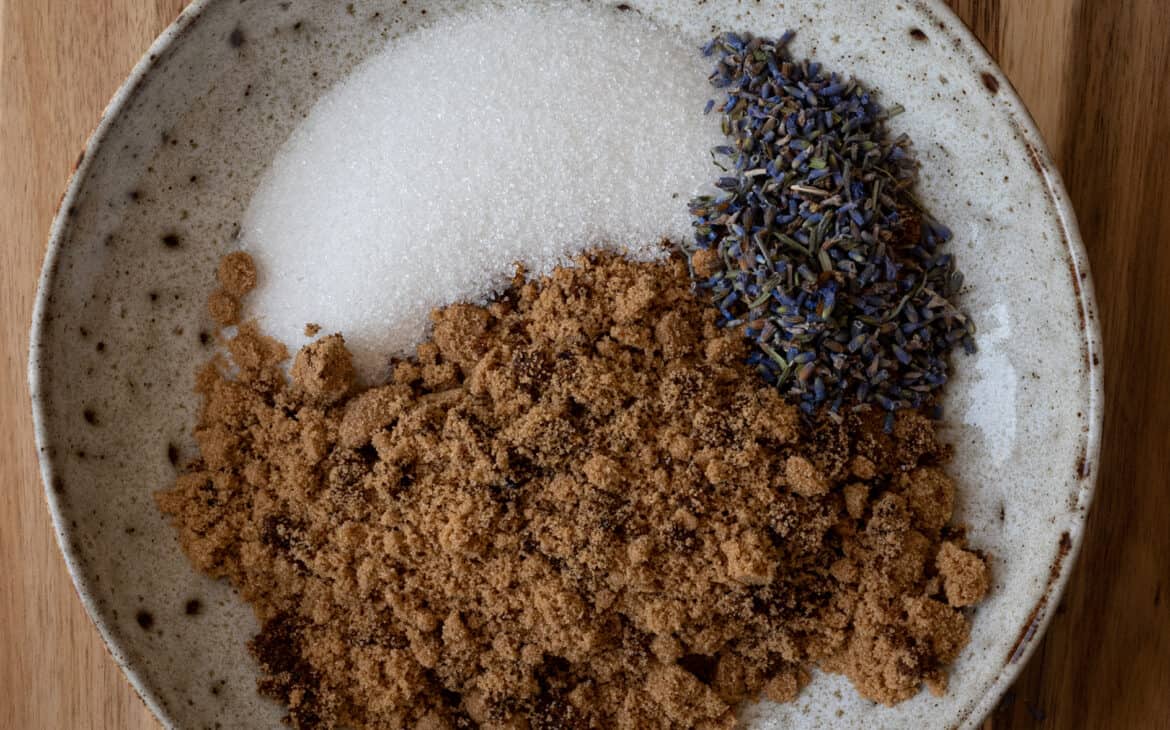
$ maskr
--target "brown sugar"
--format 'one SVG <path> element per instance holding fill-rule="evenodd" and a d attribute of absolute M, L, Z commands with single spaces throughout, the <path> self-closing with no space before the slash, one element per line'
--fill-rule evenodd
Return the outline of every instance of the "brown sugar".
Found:
<path fill-rule="evenodd" d="M 291 371 L 292 380 L 303 392 L 305 399 L 327 404 L 335 402 L 344 396 L 353 386 L 355 375 L 351 355 L 345 347 L 343 338 L 338 333 L 321 339 L 301 349 L 296 356 Z"/>
<path fill-rule="evenodd" d="M 237 250 L 222 257 L 217 269 L 217 278 L 222 288 L 233 297 L 240 298 L 245 296 L 255 287 L 257 280 L 257 271 L 253 260 L 249 254 Z"/>
<path fill-rule="evenodd" d="M 794 700 L 816 667 L 846 675 L 864 696 L 889 705 L 912 697 L 923 685 L 944 692 L 948 667 L 968 640 L 969 616 L 959 608 L 980 600 L 989 583 L 983 558 L 958 546 L 950 526 L 955 485 L 941 468 L 949 456 L 928 419 L 903 412 L 889 434 L 879 413 L 807 418 L 745 364 L 742 337 L 715 325 L 715 311 L 692 294 L 685 262 L 637 263 L 598 253 L 539 281 L 522 282 L 488 307 L 459 304 L 433 313 L 433 336 L 412 359 L 395 363 L 389 383 L 358 392 L 342 337 L 329 335 L 300 351 L 286 379 L 283 348 L 247 324 L 229 345 L 236 375 L 221 362 L 204 368 L 197 385 L 204 402 L 196 432 L 202 455 L 157 501 L 178 530 L 184 550 L 200 571 L 229 580 L 253 607 L 263 629 L 250 645 L 263 673 L 261 691 L 286 703 L 290 724 L 300 728 L 731 728 L 737 703 L 749 699 Z"/>
<path fill-rule="evenodd" d="M 691 260 L 696 275 L 701 278 L 709 277 L 718 271 L 720 264 L 718 251 L 714 249 L 699 249 L 692 255 Z"/>
<path fill-rule="evenodd" d="M 223 289 L 216 289 L 209 297 L 207 305 L 209 314 L 216 323 L 222 327 L 232 326 L 239 323 L 240 303 L 238 299 Z"/>
<path fill-rule="evenodd" d="M 947 600 L 951 606 L 961 607 L 974 605 L 982 601 L 989 589 L 989 576 L 986 562 L 977 554 L 964 550 L 953 542 L 945 542 L 940 546 L 936 559 L 937 570 L 942 577 Z"/>
<path fill-rule="evenodd" d="M 220 259 L 216 274 L 220 287 L 209 296 L 207 307 L 211 318 L 221 327 L 233 326 L 239 323 L 241 306 L 240 299 L 248 294 L 255 287 L 257 279 L 257 272 L 251 256 L 244 252 L 237 251 L 226 255 Z"/>

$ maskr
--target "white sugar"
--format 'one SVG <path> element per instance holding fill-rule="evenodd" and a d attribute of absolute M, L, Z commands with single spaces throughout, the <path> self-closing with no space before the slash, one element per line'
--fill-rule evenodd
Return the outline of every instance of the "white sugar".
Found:
<path fill-rule="evenodd" d="M 659 256 L 661 238 L 691 235 L 686 203 L 715 173 L 708 150 L 721 139 L 716 115 L 704 116 L 709 68 L 692 39 L 685 40 L 633 13 L 580 6 L 515 7 L 449 18 L 394 41 L 325 96 L 284 145 L 253 198 L 243 223 L 242 246 L 257 259 L 261 279 L 248 305 L 265 330 L 294 348 L 303 343 L 306 322 L 344 333 L 366 380 L 382 378 L 389 356 L 409 354 L 426 335 L 430 309 L 456 301 L 482 301 L 499 292 L 519 262 L 541 275 L 588 246 L 622 248 L 638 259 Z"/>

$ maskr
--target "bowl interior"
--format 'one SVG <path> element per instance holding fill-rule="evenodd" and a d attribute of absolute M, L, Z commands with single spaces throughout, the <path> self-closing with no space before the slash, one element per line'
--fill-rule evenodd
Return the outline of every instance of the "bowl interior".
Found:
<path fill-rule="evenodd" d="M 283 140 L 329 86 L 389 40 L 446 14 L 486 4 L 486 0 L 240 3 L 229 0 L 199 0 L 184 12 L 120 91 L 88 148 L 54 228 L 35 320 L 30 368 L 43 469 L 58 536 L 83 600 L 117 659 L 153 710 L 169 725 L 194 728 L 276 726 L 282 709 L 255 694 L 256 670 L 244 647 L 258 627 L 248 608 L 227 587 L 192 572 L 151 497 L 174 479 L 177 465 L 193 454 L 194 368 L 213 353 L 212 325 L 203 311 L 218 256 L 231 249 L 253 189 Z M 698 42 L 718 28 L 772 35 L 796 29 L 795 51 L 862 79 L 908 109 L 894 125 L 913 137 L 923 162 L 922 198 L 957 234 L 952 246 L 969 283 L 964 303 L 980 327 L 978 355 L 959 356 L 945 409 L 961 487 L 958 517 L 970 525 L 970 543 L 992 555 L 994 590 L 975 615 L 971 642 L 955 665 L 950 691 L 939 699 L 925 692 L 892 710 L 861 700 L 841 677 L 822 676 L 792 705 L 759 704 L 746 715 L 755 727 L 975 726 L 1014 675 L 1045 622 L 1076 548 L 1094 480 L 1101 404 L 1096 321 L 1087 264 L 1064 193 L 1029 118 L 1000 72 L 941 2 L 861 3 L 845 0 L 752 4 L 719 0 L 631 0 L 623 11 L 642 13 Z"/>

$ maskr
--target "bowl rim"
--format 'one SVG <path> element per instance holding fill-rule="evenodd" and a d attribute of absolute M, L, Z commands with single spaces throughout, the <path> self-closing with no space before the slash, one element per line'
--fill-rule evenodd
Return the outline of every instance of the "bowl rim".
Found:
<path fill-rule="evenodd" d="M 1086 405 L 1085 466 L 1076 478 L 1079 483 L 1078 506 L 1067 523 L 1066 539 L 1057 546 L 1050 579 L 1037 604 L 1020 630 L 1018 642 L 985 694 L 956 718 L 959 727 L 972 730 L 988 715 L 1031 658 L 1055 613 L 1054 608 L 1067 586 L 1083 544 L 1085 527 L 1096 490 L 1104 411 L 1104 363 L 1101 331 L 1090 264 L 1073 207 L 1061 176 L 1031 114 L 1011 82 L 988 51 L 945 0 L 911 0 L 918 12 L 934 20 L 937 29 L 955 41 L 973 69 L 983 69 L 984 78 L 998 83 L 1000 113 L 1008 115 L 1027 151 L 1063 232 L 1064 255 L 1071 270 L 1083 324 L 1082 350 L 1086 355 L 1088 401 Z M 123 651 L 109 624 L 99 615 L 88 577 L 82 569 L 77 551 L 67 537 L 68 527 L 60 501 L 52 488 L 55 467 L 49 449 L 40 359 L 46 327 L 45 314 L 69 220 L 67 213 L 74 204 L 100 147 L 156 64 L 206 10 L 222 0 L 192 0 L 149 47 L 108 102 L 82 150 L 53 219 L 35 297 L 29 341 L 28 380 L 36 445 L 43 489 L 57 541 L 76 592 L 103 643 L 141 700 L 164 726 L 175 727 L 174 719 Z"/>
<path fill-rule="evenodd" d="M 191 0 L 149 46 L 114 93 L 85 142 L 53 218 L 35 296 L 29 340 L 28 377 L 35 440 L 44 496 L 48 506 L 57 544 L 65 561 L 74 589 L 90 620 L 97 630 L 105 647 L 139 698 L 164 727 L 176 727 L 175 721 L 124 652 L 111 628 L 99 613 L 91 588 L 91 579 L 82 568 L 77 550 L 68 538 L 68 526 L 59 497 L 51 487 L 56 478 L 46 425 L 44 392 L 40 359 L 47 322 L 45 316 L 49 302 L 49 295 L 58 272 L 58 262 L 69 223 L 68 211 L 75 203 L 99 148 L 119 121 L 154 66 L 182 36 L 186 28 L 200 17 L 206 9 L 219 0 Z"/>
<path fill-rule="evenodd" d="M 1082 322 L 1083 339 L 1081 346 L 1087 370 L 1088 401 L 1086 405 L 1086 426 L 1084 460 L 1076 479 L 1079 483 L 1078 507 L 1066 524 L 1067 530 L 1056 548 L 1051 573 L 1044 591 L 1019 632 L 1017 642 L 993 683 L 981 699 L 967 709 L 958 726 L 968 730 L 974 730 L 991 712 L 1022 671 L 1037 648 L 1055 614 L 1055 609 L 1068 584 L 1083 546 L 1086 524 L 1096 493 L 1104 415 L 1104 357 L 1102 336 L 1091 266 L 1072 202 L 1063 179 L 1033 117 L 1015 87 L 985 46 L 945 0 L 916 0 L 916 5 L 922 13 L 937 19 L 940 30 L 959 41 L 959 48 L 966 52 L 973 68 L 984 68 L 984 79 L 993 78 L 1008 106 L 1002 112 L 1010 116 L 1049 198 L 1049 203 L 1062 229 L 1067 263 L 1070 269 Z"/>

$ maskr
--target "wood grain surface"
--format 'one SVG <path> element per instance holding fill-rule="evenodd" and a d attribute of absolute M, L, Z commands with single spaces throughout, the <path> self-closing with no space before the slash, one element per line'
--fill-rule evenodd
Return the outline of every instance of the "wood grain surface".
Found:
<path fill-rule="evenodd" d="M 1036 118 L 1070 188 L 1092 261 L 1105 335 L 1107 406 L 1100 484 L 1078 568 L 1045 639 L 1016 685 L 986 723 L 988 728 L 1170 728 L 1170 594 L 1170 377 L 1170 164 L 1170 8 L 1164 0 L 949 0 L 1005 69 Z M 32 301 L 51 217 L 79 149 L 111 95 L 150 42 L 177 14 L 184 0 L 0 0 L 0 729 L 113 728 L 135 730 L 159 727 L 115 667 L 77 599 L 54 541 L 36 466 L 25 372 Z"/>

